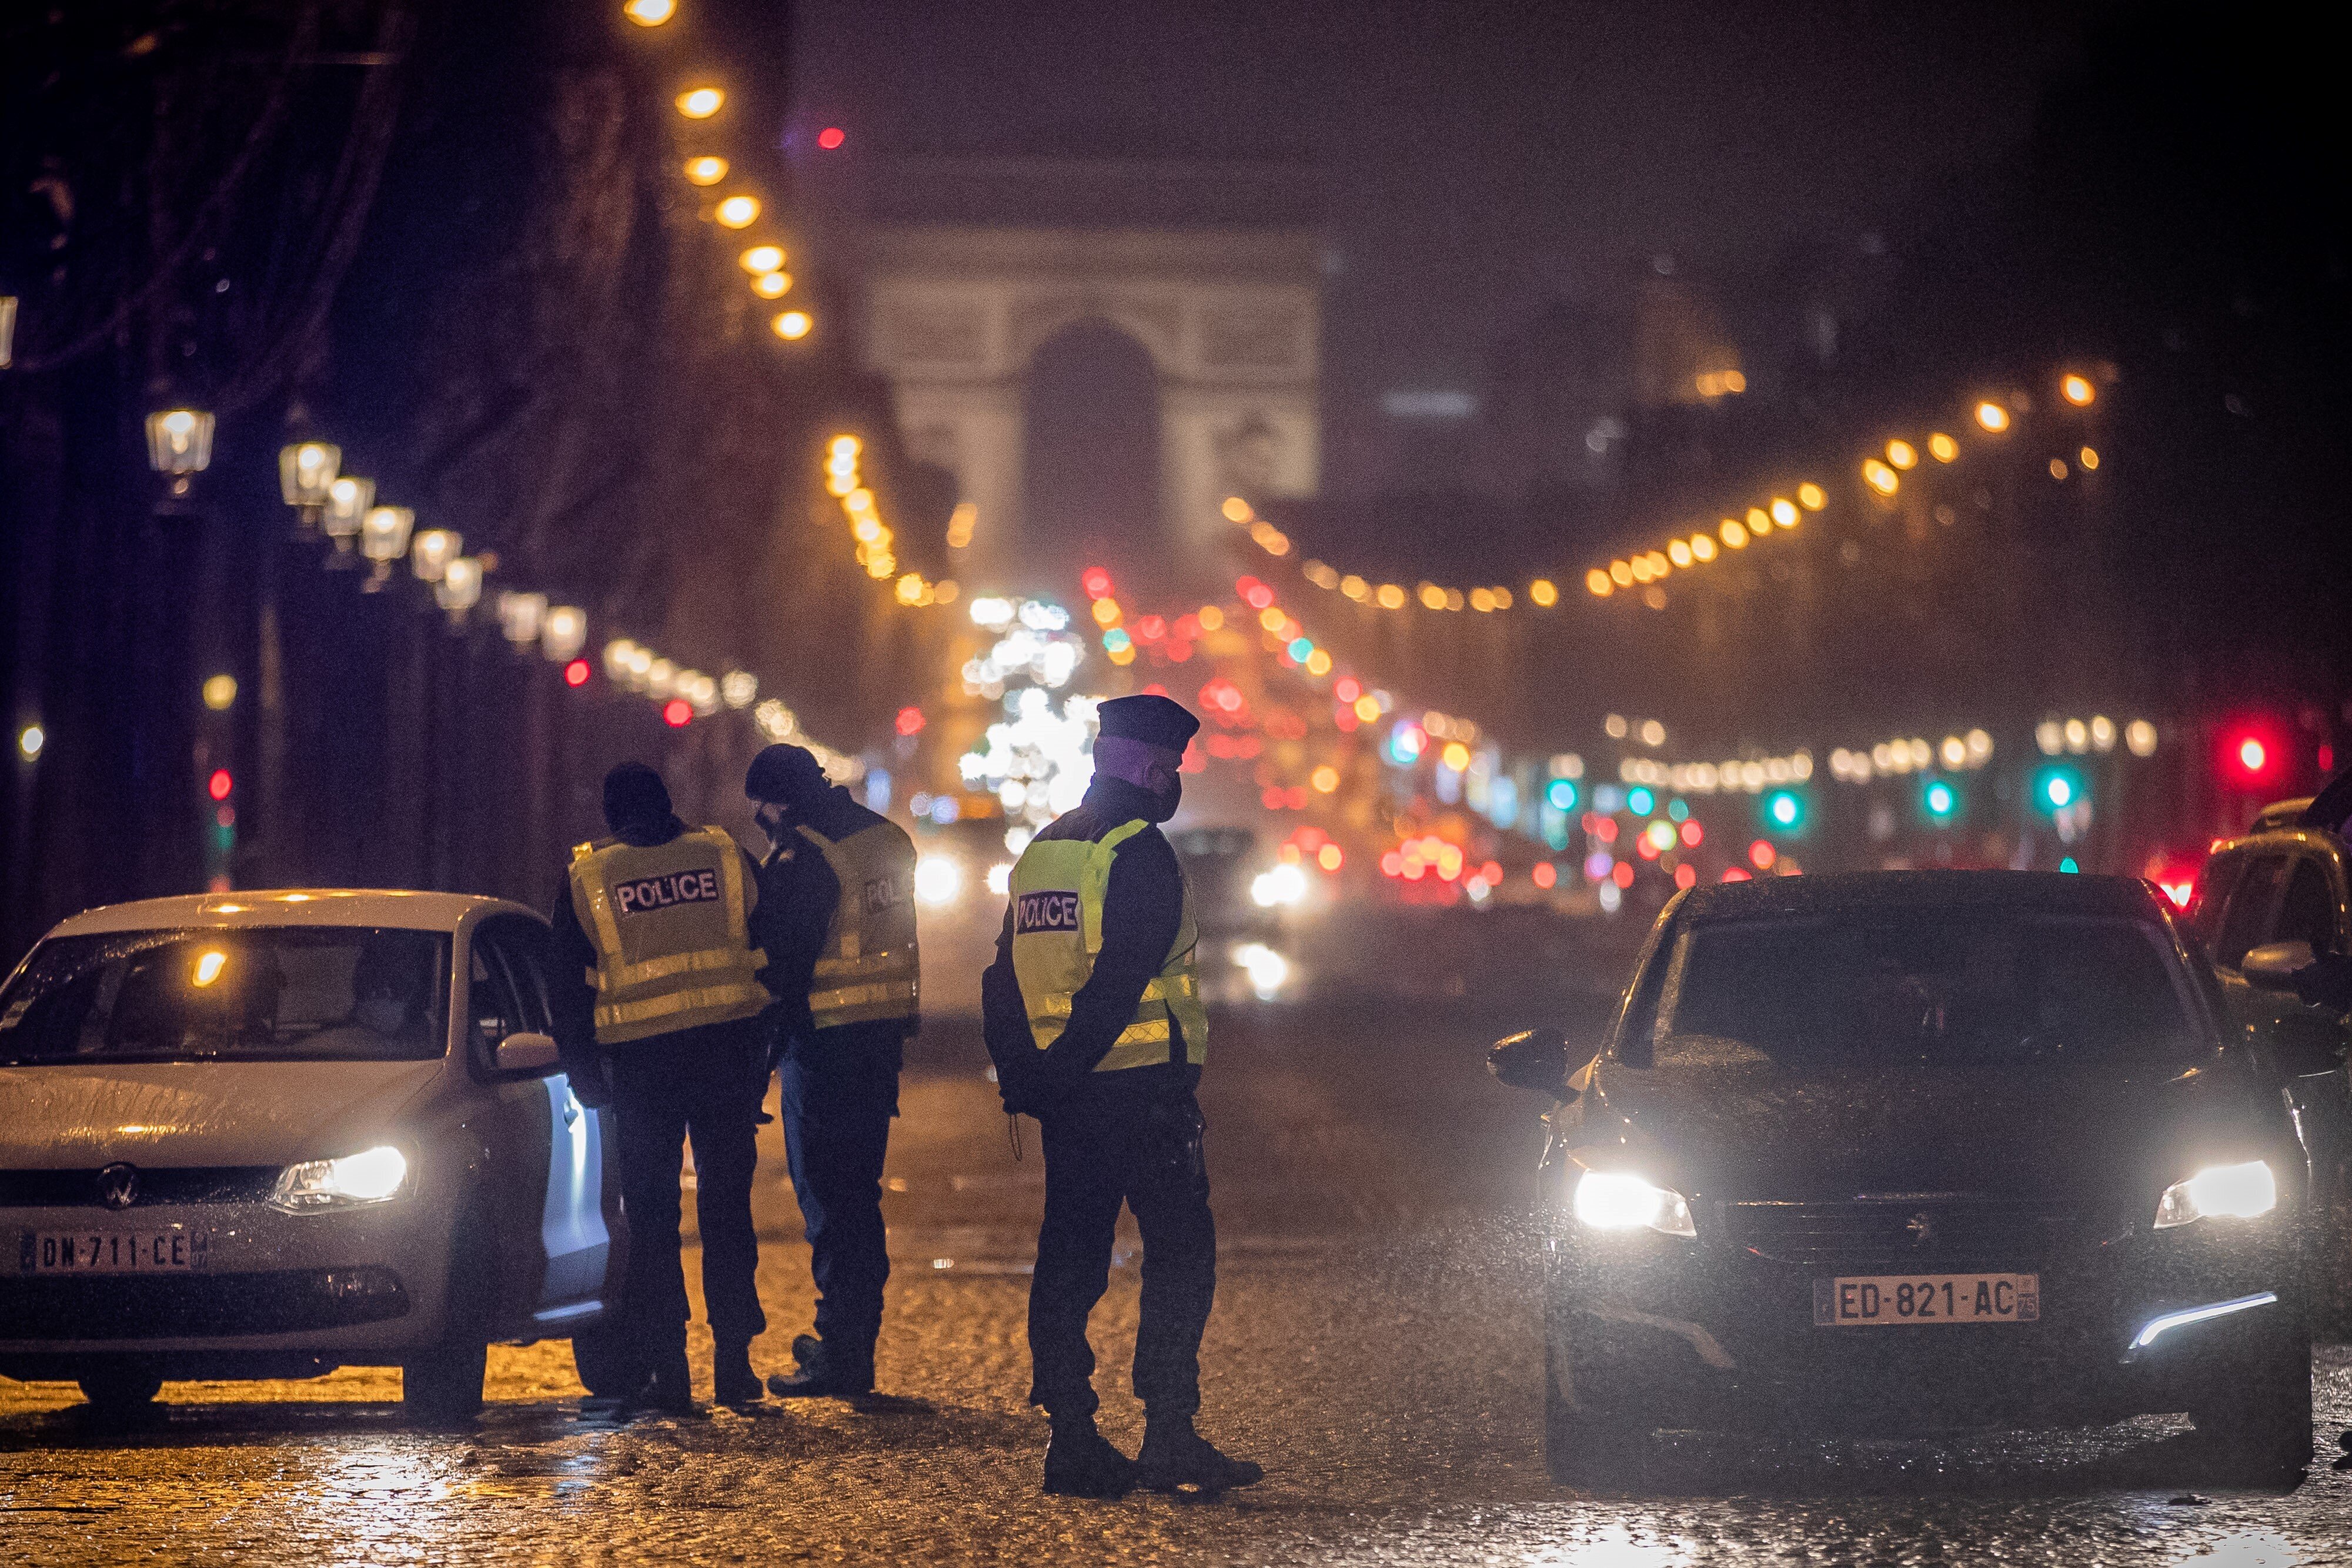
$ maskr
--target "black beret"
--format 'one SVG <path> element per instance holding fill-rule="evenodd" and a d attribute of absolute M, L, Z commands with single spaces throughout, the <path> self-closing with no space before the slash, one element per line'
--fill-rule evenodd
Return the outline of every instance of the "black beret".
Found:
<path fill-rule="evenodd" d="M 604 812 L 608 825 L 615 833 L 627 827 L 656 824 L 672 814 L 672 801 L 663 779 L 656 770 L 642 762 L 627 761 L 614 766 L 604 778 L 603 788 Z"/>
<path fill-rule="evenodd" d="M 808 749 L 782 742 L 765 747 L 754 758 L 747 772 L 744 788 L 748 798 L 765 802 L 787 802 L 803 799 L 828 787 L 829 781 L 821 764 Z"/>
<path fill-rule="evenodd" d="M 1100 736 L 1123 737 L 1181 752 L 1200 727 L 1200 720 L 1181 706 L 1166 696 L 1141 694 L 1102 702 L 1097 710 Z"/>

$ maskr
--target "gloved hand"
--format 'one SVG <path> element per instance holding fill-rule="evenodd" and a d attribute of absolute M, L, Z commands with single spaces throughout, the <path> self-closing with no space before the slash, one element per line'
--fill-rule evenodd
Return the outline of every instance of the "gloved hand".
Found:
<path fill-rule="evenodd" d="M 1064 1097 L 1065 1090 L 1046 1074 L 1044 1054 L 1032 1051 L 1027 1058 L 1013 1057 L 997 1064 L 997 1084 L 1001 1099 L 1008 1114 L 1045 1115 Z"/>
<path fill-rule="evenodd" d="M 585 1060 L 565 1060 L 562 1063 L 568 1077 L 572 1095 L 582 1105 L 597 1110 L 611 1110 L 614 1106 L 614 1100 L 602 1059 L 593 1057 Z"/>

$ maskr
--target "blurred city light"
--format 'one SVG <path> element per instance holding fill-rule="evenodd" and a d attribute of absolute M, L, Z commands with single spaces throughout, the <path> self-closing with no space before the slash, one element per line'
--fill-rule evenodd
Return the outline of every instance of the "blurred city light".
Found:
<path fill-rule="evenodd" d="M 40 725 L 35 724 L 25 727 L 17 736 L 17 747 L 22 758 L 28 761 L 37 758 L 46 743 L 46 732 Z"/>
<path fill-rule="evenodd" d="M 707 119 L 717 113 L 725 101 L 725 93 L 717 88 L 704 87 L 683 91 L 675 100 L 677 109 L 686 118 L 696 120 Z"/>
<path fill-rule="evenodd" d="M 1948 464 L 1956 460 L 1958 451 L 1957 441 L 1946 434 L 1937 433 L 1930 435 L 1927 444 L 1930 454 L 1939 462 Z"/>
<path fill-rule="evenodd" d="M 787 258 L 784 251 L 775 245 L 758 245 L 746 249 L 738 259 L 744 271 L 756 275 L 762 275 L 775 271 L 782 267 Z M 858 449 L 853 437 L 836 438 L 835 448 L 844 440 L 851 442 L 848 451 L 853 457 Z"/>
<path fill-rule="evenodd" d="M 1997 434 L 2006 430 L 2011 423 L 2011 416 L 2006 408 L 1997 402 L 1988 401 L 1978 403 L 1973 414 L 1979 426 L 1988 432 Z"/>
<path fill-rule="evenodd" d="M 688 159 L 684 166 L 686 178 L 693 184 L 706 187 L 714 185 L 725 177 L 730 168 L 728 161 L 723 158 L 707 155 Z"/>
<path fill-rule="evenodd" d="M 208 710 L 224 713 L 232 707 L 237 695 L 238 686 L 234 675 L 221 672 L 206 679 L 201 689 L 202 701 Z"/>
<path fill-rule="evenodd" d="M 2079 374 L 2071 373 L 2064 376 L 2061 383 L 2061 392 L 2067 402 L 2077 406 L 2087 406 L 2095 401 L 2096 393 L 2094 384 L 2086 378 Z"/>
<path fill-rule="evenodd" d="M 845 132 L 838 126 L 828 126 L 819 131 L 816 138 L 817 144 L 822 150 L 830 151 L 840 149 L 845 140 Z"/>
<path fill-rule="evenodd" d="M 732 229 L 746 228 L 759 217 L 761 204 L 756 198 L 747 194 L 738 194 L 722 199 L 714 210 L 715 219 L 723 226 Z"/>
<path fill-rule="evenodd" d="M 676 0 L 627 0 L 621 9 L 631 21 L 643 27 L 657 26 L 669 21 L 676 13 Z"/>
<path fill-rule="evenodd" d="M 919 903 L 936 907 L 951 903 L 961 891 L 964 873 L 957 861 L 940 854 L 919 857 L 914 877 L 915 895 Z"/>
<path fill-rule="evenodd" d="M 788 340 L 797 340 L 806 336 L 813 326 L 812 319 L 807 313 L 797 310 L 788 310 L 778 315 L 772 323 L 773 330 L 781 337 Z"/>

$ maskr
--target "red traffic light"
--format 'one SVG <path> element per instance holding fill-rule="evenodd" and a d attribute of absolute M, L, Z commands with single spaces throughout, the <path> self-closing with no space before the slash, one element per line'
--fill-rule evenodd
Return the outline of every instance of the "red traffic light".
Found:
<path fill-rule="evenodd" d="M 845 132 L 838 126 L 829 126 L 819 131 L 816 139 L 819 148 L 827 151 L 838 150 L 845 141 Z"/>
<path fill-rule="evenodd" d="M 591 676 L 591 666 L 586 659 L 573 659 L 563 665 L 562 677 L 567 685 L 575 688 L 584 685 Z"/>
<path fill-rule="evenodd" d="M 2258 775 L 2264 769 L 2268 759 L 2266 747 L 2259 737 L 2249 736 L 2240 741 L 2236 753 L 2240 767 L 2250 775 Z"/>
<path fill-rule="evenodd" d="M 226 801 L 233 789 L 233 778 L 226 768 L 215 769 L 210 776 L 207 784 L 207 791 L 211 799 L 216 801 Z"/>
<path fill-rule="evenodd" d="M 662 710 L 662 716 L 666 723 L 672 727 L 683 727 L 690 722 L 694 713 L 690 705 L 686 700 L 674 698 L 666 703 Z"/>
<path fill-rule="evenodd" d="M 2256 718 L 2231 725 L 2221 732 L 2215 766 L 2224 781 L 2238 789 L 2252 791 L 2283 786 L 2289 758 L 2288 749 L 2275 726 Z"/>
<path fill-rule="evenodd" d="M 925 717 L 919 706 L 910 706 L 902 708 L 896 716 L 895 725 L 896 732 L 902 737 L 911 737 L 920 732 L 925 727 Z"/>

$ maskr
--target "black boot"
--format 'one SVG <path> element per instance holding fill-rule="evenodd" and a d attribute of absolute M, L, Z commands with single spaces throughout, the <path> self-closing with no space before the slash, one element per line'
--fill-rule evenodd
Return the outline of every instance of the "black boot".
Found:
<path fill-rule="evenodd" d="M 1255 1483 L 1263 1479 L 1263 1468 L 1254 1462 L 1229 1458 L 1196 1432 L 1191 1416 L 1153 1418 L 1147 1413 L 1146 1437 L 1137 1463 L 1137 1484 L 1146 1490 L 1172 1492 L 1192 1486 L 1204 1493 L 1215 1493 Z"/>
<path fill-rule="evenodd" d="M 798 1365 L 793 1373 L 772 1375 L 767 1379 L 767 1390 L 780 1397 L 824 1397 L 853 1398 L 873 1392 L 875 1378 L 871 1354 L 857 1356 L 846 1354 L 829 1343 L 806 1334 L 794 1337 L 793 1347 Z"/>
<path fill-rule="evenodd" d="M 749 1340 L 730 1340 L 715 1344 L 713 1364 L 714 1401 L 720 1405 L 737 1408 L 760 1402 L 764 1396 L 764 1388 L 759 1376 L 751 1366 Z"/>
<path fill-rule="evenodd" d="M 692 1398 L 689 1370 L 683 1349 L 656 1359 L 648 1382 L 626 1403 L 623 1413 L 632 1415 L 657 1414 L 689 1419 L 703 1419 L 707 1414 Z"/>
<path fill-rule="evenodd" d="M 1122 1497 L 1136 1485 L 1137 1465 L 1100 1435 L 1090 1416 L 1055 1421 L 1044 1469 L 1043 1490 L 1046 1493 L 1108 1500 Z"/>

